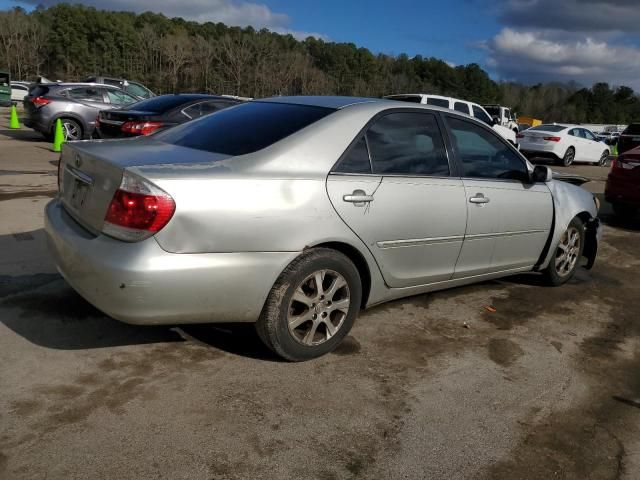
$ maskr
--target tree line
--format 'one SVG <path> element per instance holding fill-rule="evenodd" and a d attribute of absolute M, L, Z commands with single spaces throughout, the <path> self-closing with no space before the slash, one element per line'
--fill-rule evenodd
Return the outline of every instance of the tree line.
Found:
<path fill-rule="evenodd" d="M 80 5 L 59 4 L 46 9 L 39 7 L 29 13 L 18 7 L 0 13 L 0 69 L 8 68 L 15 80 L 32 80 L 41 75 L 54 80 L 76 81 L 91 74 L 116 76 L 139 81 L 158 93 L 181 92 L 202 92 L 232 94 L 257 98 L 275 95 L 330 94 L 378 97 L 394 93 L 421 92 L 453 96 L 481 103 L 499 103 L 512 107 L 516 112 L 550 121 L 605 123 L 626 123 L 640 119 L 640 98 L 628 87 L 611 88 L 608 84 L 599 83 L 588 89 L 574 84 L 544 84 L 529 86 L 513 83 L 497 83 L 477 64 L 453 66 L 433 57 L 375 54 L 352 43 L 335 43 L 311 37 L 300 41 L 291 36 L 251 28 L 230 27 L 220 23 L 199 23 L 148 12 L 140 14 L 106 11 Z"/>

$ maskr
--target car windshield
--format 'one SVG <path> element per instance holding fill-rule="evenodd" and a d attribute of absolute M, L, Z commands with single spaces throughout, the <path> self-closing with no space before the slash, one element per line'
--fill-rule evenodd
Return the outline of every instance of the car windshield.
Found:
<path fill-rule="evenodd" d="M 640 123 L 632 123 L 634 124 L 630 124 L 624 131 L 623 134 L 630 135 L 640 135 Z"/>
<path fill-rule="evenodd" d="M 150 92 L 145 88 L 137 83 L 132 83 L 131 81 L 125 88 L 126 91 L 131 94 L 142 98 L 147 98 L 150 96 Z"/>
<path fill-rule="evenodd" d="M 544 124 L 528 129 L 531 131 L 540 131 L 555 132 L 559 132 L 566 129 L 567 128 L 566 126 L 549 124 Z"/>
<path fill-rule="evenodd" d="M 334 112 L 334 109 L 322 107 L 270 102 L 248 102 L 210 115 L 159 134 L 155 137 L 160 141 L 190 148 L 235 156 L 252 153 L 267 147 Z"/>

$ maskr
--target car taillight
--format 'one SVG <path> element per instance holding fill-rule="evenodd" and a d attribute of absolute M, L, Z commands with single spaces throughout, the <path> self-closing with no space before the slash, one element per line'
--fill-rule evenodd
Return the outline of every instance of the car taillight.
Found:
<path fill-rule="evenodd" d="M 103 233 L 121 240 L 133 242 L 145 239 L 159 231 L 169 222 L 175 211 L 175 203 L 172 197 L 160 188 L 141 178 L 125 171 L 119 188 L 114 194 L 106 214 L 103 229 Z"/>
<path fill-rule="evenodd" d="M 37 97 L 36 97 L 31 100 L 34 105 L 39 106 L 44 106 L 49 104 L 53 101 L 52 100 L 39 96 Z"/>
<path fill-rule="evenodd" d="M 160 122 L 125 122 L 121 127 L 121 131 L 132 134 L 137 135 L 148 135 L 154 132 L 164 125 Z"/>
<path fill-rule="evenodd" d="M 545 141 L 558 142 L 561 140 L 561 137 L 553 136 L 548 136 L 550 137 L 545 137 L 543 138 Z"/>
<path fill-rule="evenodd" d="M 518 133 L 516 136 L 516 138 L 523 139 L 521 138 L 525 138 L 525 135 L 521 133 Z"/>

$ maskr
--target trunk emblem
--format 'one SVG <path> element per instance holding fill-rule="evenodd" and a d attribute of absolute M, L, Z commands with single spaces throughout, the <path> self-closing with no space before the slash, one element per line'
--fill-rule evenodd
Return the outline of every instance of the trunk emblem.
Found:
<path fill-rule="evenodd" d="M 74 158 L 75 166 L 79 168 L 82 164 L 82 159 L 80 155 L 76 153 Z"/>

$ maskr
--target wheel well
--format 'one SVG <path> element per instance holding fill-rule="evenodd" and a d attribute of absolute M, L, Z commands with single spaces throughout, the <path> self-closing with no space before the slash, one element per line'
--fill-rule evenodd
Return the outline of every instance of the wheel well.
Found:
<path fill-rule="evenodd" d="M 354 264 L 358 270 L 362 283 L 362 301 L 361 308 L 365 308 L 367 304 L 371 288 L 371 274 L 367 262 L 360 252 L 354 247 L 348 244 L 340 242 L 328 242 L 316 245 L 311 248 L 319 248 L 317 247 L 330 248 L 339 251 L 350 259 Z"/>

